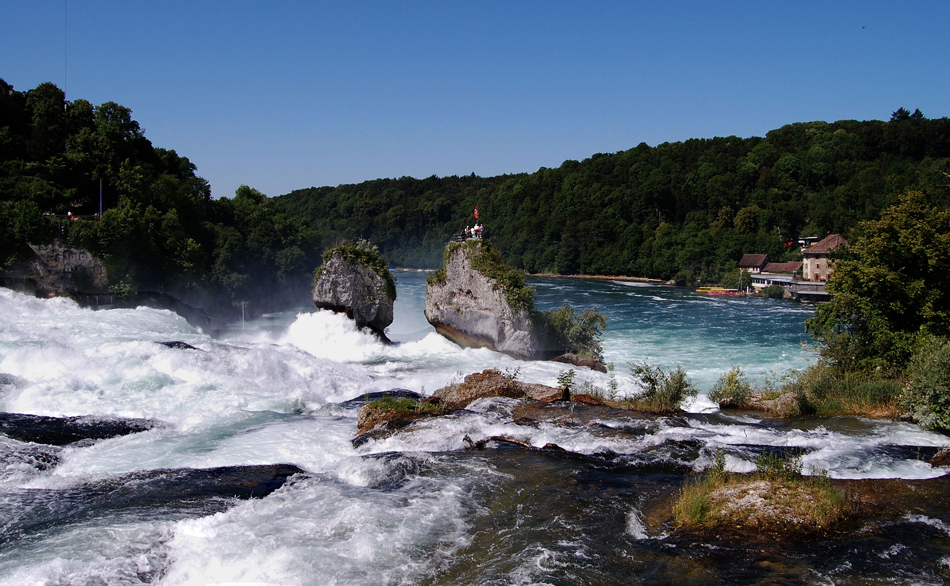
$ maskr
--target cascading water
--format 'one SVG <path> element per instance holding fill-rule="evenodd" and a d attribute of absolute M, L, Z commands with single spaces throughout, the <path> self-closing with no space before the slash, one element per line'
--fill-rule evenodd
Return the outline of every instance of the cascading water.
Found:
<path fill-rule="evenodd" d="M 721 413 L 702 395 L 678 418 L 644 418 L 576 413 L 568 426 L 563 406 L 535 408 L 531 426 L 516 422 L 524 407 L 508 399 L 480 401 L 464 412 L 418 422 L 401 433 L 354 447 L 359 397 L 400 387 L 425 395 L 468 374 L 492 367 L 518 374 L 521 380 L 556 385 L 564 364 L 520 361 L 486 350 L 461 349 L 437 335 L 422 317 L 423 273 L 399 271 L 396 320 L 387 333 L 398 344 L 385 347 L 337 314 L 304 310 L 271 316 L 209 336 L 170 312 L 150 309 L 90 311 L 64 299 L 38 300 L 0 288 L 0 408 L 6 412 L 60 417 L 93 416 L 87 424 L 127 417 L 151 422 L 148 431 L 59 445 L 35 443 L 0 434 L 0 584 L 477 584 L 764 583 L 778 578 L 793 583 L 865 583 L 885 574 L 905 583 L 938 583 L 948 578 L 950 511 L 938 502 L 890 522 L 887 532 L 835 538 L 764 563 L 749 562 L 762 554 L 714 543 L 690 544 L 656 521 L 654 506 L 724 449 L 731 470 L 752 470 L 755 455 L 765 449 L 798 450 L 806 470 L 820 466 L 834 478 L 926 479 L 943 475 L 920 458 L 950 443 L 947 438 L 910 424 L 846 418 L 776 422 Z M 645 361 L 667 367 L 680 363 L 703 392 L 734 364 L 756 379 L 806 366 L 816 358 L 803 343 L 808 306 L 760 299 L 703 297 L 682 289 L 635 283 L 533 279 L 539 307 L 595 305 L 609 317 L 604 349 L 613 374 L 578 371 L 578 381 L 608 388 L 612 377 L 620 394 L 637 392 L 628 364 Z M 555 444 L 564 450 L 531 450 L 490 443 L 484 450 L 469 450 L 465 438 L 504 436 L 538 447 Z"/>

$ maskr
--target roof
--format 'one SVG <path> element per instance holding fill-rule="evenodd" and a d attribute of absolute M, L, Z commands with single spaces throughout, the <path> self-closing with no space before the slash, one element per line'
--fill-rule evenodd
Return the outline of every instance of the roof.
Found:
<path fill-rule="evenodd" d="M 768 263 L 762 270 L 763 272 L 770 273 L 793 273 L 799 271 L 803 265 L 802 261 L 790 261 L 783 263 Z"/>
<path fill-rule="evenodd" d="M 739 263 L 739 268 L 758 268 L 763 266 L 769 262 L 768 255 L 766 254 L 744 254 Z"/>
<path fill-rule="evenodd" d="M 802 255 L 817 254 L 827 254 L 836 248 L 843 246 L 848 248 L 849 244 L 845 238 L 839 234 L 831 234 L 812 246 L 807 248 L 802 251 Z"/>

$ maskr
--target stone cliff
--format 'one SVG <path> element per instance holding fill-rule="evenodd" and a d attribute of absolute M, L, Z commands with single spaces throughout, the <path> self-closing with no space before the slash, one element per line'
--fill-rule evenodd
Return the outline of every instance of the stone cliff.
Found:
<path fill-rule="evenodd" d="M 344 259 L 345 251 L 334 249 L 318 272 L 313 291 L 313 302 L 319 308 L 342 312 L 355 321 L 359 328 L 368 328 L 385 340 L 384 330 L 393 322 L 393 307 L 395 295 L 391 295 L 387 281 L 374 268 L 353 260 Z"/>
<path fill-rule="evenodd" d="M 47 245 L 29 245 L 30 249 L 24 259 L 13 264 L 0 281 L 5 286 L 42 297 L 49 297 L 61 295 L 79 296 L 105 293 L 108 283 L 108 279 L 105 267 L 102 262 L 86 249 L 70 248 L 59 240 Z"/>
<path fill-rule="evenodd" d="M 479 256 L 485 254 L 489 244 L 474 240 L 463 244 L 449 244 L 444 265 L 429 278 L 425 301 L 425 316 L 439 333 L 464 347 L 486 347 L 522 359 L 549 359 L 561 352 L 547 350 L 533 331 L 530 304 L 526 307 L 513 306 L 509 299 L 512 295 L 511 287 L 506 288 L 498 279 L 487 275 L 473 267 L 473 258 L 478 263 Z"/>

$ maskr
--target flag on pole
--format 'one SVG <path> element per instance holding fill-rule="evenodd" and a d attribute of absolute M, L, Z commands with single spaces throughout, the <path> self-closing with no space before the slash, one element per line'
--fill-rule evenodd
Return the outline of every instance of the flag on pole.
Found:
<path fill-rule="evenodd" d="M 479 214 L 478 207 L 477 204 L 474 210 L 474 216 L 476 219 L 479 218 Z"/>

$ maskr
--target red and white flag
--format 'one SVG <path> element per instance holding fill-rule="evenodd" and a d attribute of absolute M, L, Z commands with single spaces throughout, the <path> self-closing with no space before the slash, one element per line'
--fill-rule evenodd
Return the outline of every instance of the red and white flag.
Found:
<path fill-rule="evenodd" d="M 476 219 L 479 218 L 479 214 L 478 207 L 477 204 L 474 210 L 474 216 Z"/>

